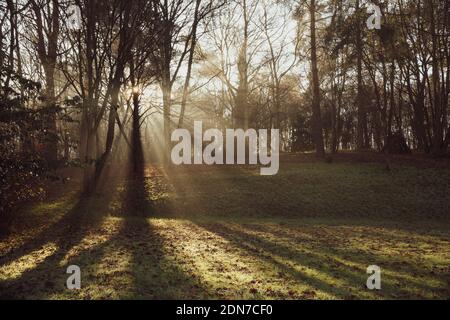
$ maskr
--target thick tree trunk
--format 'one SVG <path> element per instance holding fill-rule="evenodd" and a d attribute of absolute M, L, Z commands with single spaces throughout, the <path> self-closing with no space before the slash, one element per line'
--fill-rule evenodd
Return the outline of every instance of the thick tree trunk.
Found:
<path fill-rule="evenodd" d="M 45 133 L 44 150 L 43 155 L 46 160 L 49 164 L 53 163 L 57 161 L 58 155 L 58 139 L 56 121 L 56 108 L 55 87 L 54 74 L 55 66 L 54 64 L 51 66 L 45 67 L 46 71 L 46 90 L 45 97 L 46 99 L 45 104 L 44 127 Z"/>
<path fill-rule="evenodd" d="M 35 16 L 37 35 L 37 51 L 39 58 L 44 70 L 46 86 L 45 91 L 45 102 L 44 106 L 45 112 L 43 129 L 45 133 L 44 138 L 44 148 L 43 157 L 51 164 L 57 160 L 57 148 L 58 142 L 56 124 L 56 107 L 55 84 L 54 76 L 57 57 L 57 51 L 60 26 L 60 20 L 59 4 L 58 0 L 52 0 L 52 12 L 48 6 L 48 12 L 43 12 L 41 7 L 36 1 L 32 0 L 31 5 Z M 44 19 L 47 19 L 47 26 L 44 22 Z"/>
<path fill-rule="evenodd" d="M 425 122 L 425 116 L 424 111 L 425 107 L 424 103 L 425 99 L 424 92 L 424 82 L 422 82 L 418 79 L 416 82 L 416 88 L 417 94 L 414 94 L 411 82 L 409 70 L 407 68 L 407 73 L 405 78 L 407 91 L 408 93 L 409 103 L 412 107 L 413 111 L 413 116 L 412 127 L 414 135 L 417 141 L 417 149 L 426 153 L 430 152 L 429 145 L 426 133 Z"/>
<path fill-rule="evenodd" d="M 143 154 L 143 150 L 142 146 L 140 128 L 140 113 L 139 98 L 139 94 L 133 92 L 133 102 L 132 125 L 132 153 L 133 171 L 136 176 L 142 174 L 144 158 Z"/>

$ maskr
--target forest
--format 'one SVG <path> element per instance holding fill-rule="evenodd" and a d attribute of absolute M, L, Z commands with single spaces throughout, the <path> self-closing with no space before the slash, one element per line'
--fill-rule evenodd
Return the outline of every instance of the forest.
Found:
<path fill-rule="evenodd" d="M 449 269 L 450 265 L 450 67 L 450 2 L 442 0 L 0 0 L 0 252 L 0 298 L 81 299 L 450 299 Z M 245 160 L 225 162 L 224 154 L 241 150 L 222 141 L 230 128 L 244 133 L 272 131 L 268 143 L 272 162 L 276 158 L 279 168 L 272 176 L 260 176 L 260 166 L 254 161 L 250 136 L 242 145 L 249 148 Z M 216 131 L 214 161 L 196 163 L 197 150 L 208 149 L 207 139 L 182 156 L 186 164 L 174 163 L 170 156 L 176 143 L 172 133 L 179 129 L 195 138 L 195 123 L 201 122 L 204 130 Z M 367 267 L 376 264 L 383 270 L 381 290 L 366 289 Z M 81 271 L 81 288 L 66 288 L 67 266 L 76 264 Z M 255 153 L 263 149 L 261 141 L 253 147 Z"/>

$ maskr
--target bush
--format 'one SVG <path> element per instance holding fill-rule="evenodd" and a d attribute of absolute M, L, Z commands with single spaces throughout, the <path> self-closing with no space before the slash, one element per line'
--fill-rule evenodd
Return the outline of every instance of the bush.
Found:
<path fill-rule="evenodd" d="M 40 85 L 14 74 L 11 78 L 11 87 L 6 87 L 0 84 L 0 178 L 1 182 L 0 189 L 0 220 L 5 221 L 5 216 L 9 215 L 16 206 L 29 200 L 43 197 L 44 191 L 41 178 L 48 167 L 35 150 L 40 144 L 40 138 L 42 134 L 42 117 L 39 111 L 31 107 L 28 101 L 35 101 L 40 89 Z M 21 89 L 19 93 L 12 88 L 13 85 Z"/>

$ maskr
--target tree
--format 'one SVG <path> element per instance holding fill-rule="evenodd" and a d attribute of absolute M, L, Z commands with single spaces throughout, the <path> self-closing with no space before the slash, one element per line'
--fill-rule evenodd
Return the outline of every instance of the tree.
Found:
<path fill-rule="evenodd" d="M 45 143 L 44 156 L 48 162 L 53 162 L 57 160 L 57 147 L 58 141 L 56 125 L 56 115 L 57 109 L 56 104 L 55 81 L 55 71 L 58 53 L 58 43 L 60 31 L 60 4 L 58 0 L 30 0 L 35 21 L 37 38 L 36 49 L 41 63 L 44 70 L 46 86 L 44 96 L 45 102 L 44 107 L 46 110 L 46 117 L 44 126 L 46 134 Z"/>
<path fill-rule="evenodd" d="M 320 106 L 320 91 L 318 70 L 317 61 L 316 27 L 316 0 L 310 0 L 309 6 L 310 22 L 310 26 L 311 66 L 311 77 L 312 95 L 313 93 L 312 102 L 312 134 L 316 152 L 316 156 L 320 157 L 324 157 L 325 153 L 324 147 L 322 127 L 322 122 Z"/>

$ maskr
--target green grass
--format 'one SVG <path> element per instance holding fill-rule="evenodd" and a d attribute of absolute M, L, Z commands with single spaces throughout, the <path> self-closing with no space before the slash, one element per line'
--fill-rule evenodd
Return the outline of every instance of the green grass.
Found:
<path fill-rule="evenodd" d="M 257 167 L 211 167 L 197 166 L 169 169 L 165 171 L 149 168 L 142 179 L 114 181 L 92 199 L 80 199 L 76 193 L 66 193 L 55 199 L 31 206 L 18 213 L 10 234 L 0 239 L 0 298 L 72 299 L 164 298 L 173 299 L 377 299 L 450 299 L 450 170 L 396 165 L 388 172 L 378 163 L 291 163 L 282 163 L 278 176 L 261 177 Z M 365 287 L 367 265 L 380 265 L 382 272 L 382 290 L 370 291 Z M 82 289 L 73 291 L 65 288 L 67 265 L 78 264 L 82 272 Z"/>

